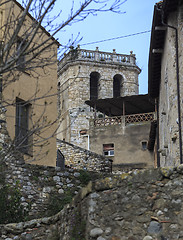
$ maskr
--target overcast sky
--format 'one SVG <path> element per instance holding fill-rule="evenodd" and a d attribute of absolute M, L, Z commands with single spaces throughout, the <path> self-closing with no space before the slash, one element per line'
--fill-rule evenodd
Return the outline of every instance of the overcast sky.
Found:
<path fill-rule="evenodd" d="M 147 81 L 148 83 L 147 75 L 148 61 L 150 38 L 150 33 L 147 33 L 125 38 L 116 39 L 116 40 L 102 42 L 93 44 L 83 45 L 84 44 L 107 39 L 124 36 L 131 34 L 142 32 L 146 31 L 151 30 L 152 20 L 154 5 L 157 1 L 153 0 L 128 0 L 122 5 L 121 9 L 126 13 L 122 14 L 106 13 L 101 13 L 96 16 L 90 16 L 82 22 L 75 24 L 68 28 L 66 32 L 63 32 L 57 35 L 61 43 L 66 42 L 70 35 L 72 34 L 76 37 L 78 32 L 80 33 L 80 37 L 83 37 L 82 41 L 80 42 L 81 48 L 95 50 L 97 45 L 101 51 L 113 52 L 111 51 L 116 48 L 116 52 L 122 54 L 130 54 L 131 49 L 136 55 L 137 65 L 143 70 L 139 76 L 139 92 L 143 94 L 147 93 L 148 89 Z M 69 8 L 65 0 L 59 3 L 63 2 L 62 7 Z"/>

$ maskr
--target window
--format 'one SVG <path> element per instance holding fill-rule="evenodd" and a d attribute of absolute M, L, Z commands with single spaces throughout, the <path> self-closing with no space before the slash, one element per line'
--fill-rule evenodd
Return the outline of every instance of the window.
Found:
<path fill-rule="evenodd" d="M 86 135 L 87 134 L 87 130 L 85 129 L 81 130 L 80 131 L 80 135 Z"/>
<path fill-rule="evenodd" d="M 24 39 L 18 38 L 17 43 L 17 56 L 19 56 L 17 62 L 17 68 L 21 70 L 25 68 L 25 58 L 24 51 L 25 43 L 27 43 L 22 40 Z"/>
<path fill-rule="evenodd" d="M 143 141 L 141 142 L 142 146 L 142 150 L 147 150 L 147 141 Z"/>
<path fill-rule="evenodd" d="M 113 98 L 116 98 L 121 96 L 122 81 L 122 76 L 120 74 L 116 74 L 113 79 Z"/>
<path fill-rule="evenodd" d="M 30 104 L 18 98 L 16 100 L 16 117 L 15 136 L 15 142 L 17 147 L 21 152 L 29 154 L 29 134 L 28 130 L 29 124 L 29 118 Z"/>
<path fill-rule="evenodd" d="M 114 156 L 114 144 L 112 143 L 110 144 L 103 144 L 103 154 L 106 156 Z"/>
<path fill-rule="evenodd" d="M 94 100 L 98 99 L 98 89 L 100 74 L 97 72 L 92 72 L 90 75 L 90 100 Z"/>

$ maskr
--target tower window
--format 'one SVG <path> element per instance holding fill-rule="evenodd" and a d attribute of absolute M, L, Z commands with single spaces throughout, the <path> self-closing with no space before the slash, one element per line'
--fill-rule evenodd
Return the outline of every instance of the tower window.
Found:
<path fill-rule="evenodd" d="M 94 100 L 98 99 L 98 89 L 100 74 L 97 72 L 92 72 L 90 75 L 90 100 Z"/>
<path fill-rule="evenodd" d="M 113 79 L 113 97 L 116 98 L 121 96 L 122 81 L 122 76 L 120 74 L 116 74 Z"/>

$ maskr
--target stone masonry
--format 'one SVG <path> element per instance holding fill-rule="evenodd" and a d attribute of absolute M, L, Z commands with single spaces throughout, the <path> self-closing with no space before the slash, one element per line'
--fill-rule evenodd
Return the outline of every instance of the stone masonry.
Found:
<path fill-rule="evenodd" d="M 138 77 L 140 70 L 136 63 L 135 55 L 131 52 L 130 55 L 117 54 L 114 49 L 112 53 L 101 52 L 97 49 L 94 51 L 85 50 L 78 48 L 76 49 L 72 49 L 60 62 L 58 68 L 58 87 L 60 94 L 58 99 L 60 124 L 57 135 L 58 139 L 63 140 L 84 148 L 88 149 L 89 122 L 90 118 L 93 118 L 94 114 L 93 110 L 85 104 L 85 101 L 90 99 L 90 74 L 96 72 L 99 74 L 98 91 L 98 98 L 109 98 L 113 97 L 113 79 L 116 74 L 122 77 L 121 96 L 138 94 Z M 81 130 L 85 130 L 86 134 L 81 136 Z"/>
<path fill-rule="evenodd" d="M 67 142 L 58 140 L 57 143 L 57 148 L 61 151 L 64 156 L 66 165 L 70 167 L 73 169 L 83 169 L 88 171 L 99 172 L 111 172 L 112 170 L 112 160 L 104 156 L 87 150 Z"/>
<path fill-rule="evenodd" d="M 95 240 L 169 240 L 183 239 L 183 175 L 183 164 L 175 168 L 171 167 L 167 168 L 143 170 L 139 171 L 135 170 L 125 174 L 108 177 L 102 180 L 98 180 L 92 183 L 90 182 L 87 187 L 83 188 L 73 200 L 71 204 L 67 206 L 57 214 L 51 217 L 47 217 L 20 223 L 12 223 L 5 225 L 0 225 L 1 239 L 11 240 L 15 239 L 20 240 L 27 239 L 42 240 L 40 239 L 49 240 L 57 239 L 64 240 L 78 239 Z"/>

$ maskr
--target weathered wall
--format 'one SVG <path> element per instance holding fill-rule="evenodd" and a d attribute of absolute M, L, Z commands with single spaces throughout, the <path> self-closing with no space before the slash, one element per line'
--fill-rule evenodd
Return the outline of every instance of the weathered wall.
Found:
<path fill-rule="evenodd" d="M 24 154 L 24 159 L 29 162 L 33 160 L 37 164 L 51 166 L 56 166 L 56 137 L 54 136 L 57 126 L 55 121 L 57 120 L 57 67 L 57 44 L 55 43 L 50 47 L 39 55 L 37 59 L 29 63 L 30 70 L 33 66 L 33 71 L 29 70 L 25 71 L 14 71 L 3 75 L 3 102 L 7 109 L 7 126 L 9 134 L 13 141 L 15 137 L 16 113 L 16 97 L 30 104 L 29 111 L 29 121 L 28 126 L 29 134 L 29 154 Z M 11 14 L 13 23 L 15 20 L 22 10 L 14 1 L 10 1 L 5 5 L 1 6 L 1 9 L 3 16 L 5 26 Z M 49 37 L 47 35 L 43 30 L 40 30 L 31 44 L 39 44 Z M 31 25 L 33 20 L 27 15 L 26 20 L 27 26 L 22 27 L 19 34 L 19 38 L 24 34 Z M 50 59 L 48 64 L 43 67 L 37 67 L 47 60 L 45 59 Z M 12 24 L 11 32 L 15 31 L 16 25 Z M 6 40 L 12 36 L 10 31 Z M 47 44 L 49 44 L 54 40 L 50 40 Z"/>
<path fill-rule="evenodd" d="M 94 151 L 99 154 L 103 154 L 103 144 L 107 144 L 114 143 L 114 157 L 110 157 L 113 159 L 113 166 L 117 165 L 122 168 L 127 164 L 135 164 L 140 166 L 138 167 L 149 167 L 154 165 L 153 157 L 153 153 L 149 151 L 142 148 L 142 142 L 148 142 L 149 132 L 150 126 L 150 122 L 134 123 L 129 124 L 125 126 L 121 124 L 116 125 L 100 126 L 98 127 L 93 125 L 93 121 L 90 121 L 90 145 L 91 151 Z"/>
<path fill-rule="evenodd" d="M 81 239 L 92 240 L 160 240 L 164 239 L 169 240 L 183 239 L 183 203 L 182 199 L 183 195 L 183 164 L 176 168 L 172 168 L 174 167 L 151 170 L 134 171 L 128 174 L 124 174 L 107 178 L 103 180 L 99 180 L 83 189 L 80 192 L 70 205 L 68 205 L 59 213 L 52 217 L 34 220 L 28 222 L 15 224 L 0 225 L 1 239 L 30 239 L 39 240 L 44 239 L 77 240 Z"/>
<path fill-rule="evenodd" d="M 177 119 L 178 119 L 177 98 L 177 90 L 176 67 L 176 60 L 175 37 L 175 29 L 167 28 L 165 39 L 164 51 L 162 56 L 161 81 L 160 87 L 159 108 L 159 132 L 160 144 L 159 148 L 160 152 L 160 162 L 161 166 L 175 165 L 179 164 L 180 160 L 179 145 L 179 137 Z M 181 77 L 183 74 L 183 68 L 181 67 L 183 62 L 182 53 L 183 49 L 182 45 L 183 37 L 182 31 L 183 27 L 182 14 L 182 9 L 183 8 L 179 7 L 179 12 L 173 12 L 169 15 L 168 22 L 169 25 L 176 26 L 178 27 L 179 45 L 179 66 L 180 70 L 179 74 L 180 80 L 180 100 L 183 96 L 183 78 Z M 183 108 L 181 103 L 181 115 L 183 112 Z"/>
<path fill-rule="evenodd" d="M 55 200 L 55 204 L 58 199 L 63 199 L 68 193 L 71 198 L 76 194 L 77 194 L 82 184 L 80 180 L 80 173 L 71 169 L 66 168 L 65 171 L 61 171 L 61 169 L 57 167 L 57 168 L 45 166 L 41 166 L 30 164 L 24 164 L 19 153 L 14 152 L 12 151 L 13 154 L 7 155 L 5 159 L 6 168 L 3 173 L 5 178 L 5 184 L 17 188 L 20 193 L 21 197 L 20 203 L 26 213 L 28 219 L 32 219 L 37 217 L 44 216 L 52 215 L 50 207 L 54 211 L 54 206 L 51 206 Z M 60 207 L 55 205 L 55 208 Z"/>
<path fill-rule="evenodd" d="M 85 101 L 90 99 L 90 73 L 94 72 L 98 72 L 100 75 L 99 83 L 98 98 L 109 98 L 113 97 L 113 78 L 117 73 L 123 76 L 121 96 L 129 95 L 138 94 L 138 77 L 140 70 L 137 66 L 135 62 L 135 55 L 131 54 L 132 58 L 134 58 L 134 63 L 119 62 L 100 60 L 97 61 L 91 58 L 80 58 L 80 56 L 72 61 L 69 58 L 67 63 L 67 57 L 60 62 L 59 66 L 59 78 L 58 80 L 60 84 L 60 110 L 61 108 L 60 124 L 57 135 L 58 139 L 63 140 L 87 149 L 87 138 L 80 135 L 80 130 L 85 129 L 89 130 L 89 119 L 93 117 L 94 113 L 90 109 L 85 103 Z M 65 65 L 62 63 L 66 61 Z M 113 54 L 117 57 L 116 53 Z"/>
<path fill-rule="evenodd" d="M 61 152 L 64 156 L 65 160 L 65 165 L 74 169 L 83 169 L 88 171 L 101 172 L 111 172 L 112 168 L 112 163 L 109 159 L 105 157 L 101 154 L 98 154 L 93 151 L 93 152 L 69 143 L 66 143 L 68 142 L 58 140 L 57 147 Z"/>

